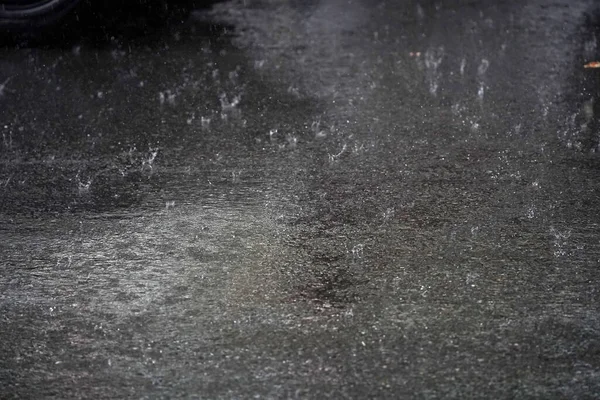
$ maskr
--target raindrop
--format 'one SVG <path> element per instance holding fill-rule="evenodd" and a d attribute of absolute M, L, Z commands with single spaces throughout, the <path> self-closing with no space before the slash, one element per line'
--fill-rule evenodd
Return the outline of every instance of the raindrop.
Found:
<path fill-rule="evenodd" d="M 482 59 L 480 64 L 478 68 L 478 74 L 480 78 L 482 78 L 486 72 L 489 67 L 490 64 L 488 60 L 486 59 Z"/>
<path fill-rule="evenodd" d="M 477 96 L 480 102 L 482 102 L 484 99 L 485 91 L 485 87 L 483 82 L 481 82 L 478 91 Z"/>
<path fill-rule="evenodd" d="M 425 18 L 425 14 L 424 10 L 420 4 L 417 4 L 416 8 L 416 12 L 417 16 L 419 19 L 423 19 Z"/>
<path fill-rule="evenodd" d="M 7 186 L 11 180 L 13 176 L 14 175 L 10 175 L 7 179 L 2 182 L 1 180 L 0 183 L 1 183 L 3 187 L 7 187 Z"/>
<path fill-rule="evenodd" d="M 444 52 L 444 47 L 440 47 L 437 49 L 428 49 L 425 54 L 425 66 L 429 69 L 437 70 L 441 63 L 443 58 Z"/>
<path fill-rule="evenodd" d="M 13 142 L 12 131 L 12 130 L 8 132 L 8 138 L 5 132 L 2 134 L 3 138 L 3 144 L 5 148 L 12 149 Z M 7 128 L 5 125 L 5 129 Z"/>
<path fill-rule="evenodd" d="M 597 40 L 595 36 L 590 40 L 586 41 L 584 44 L 584 50 L 586 57 L 590 58 L 594 56 L 596 52 L 597 44 Z"/>
<path fill-rule="evenodd" d="M 594 100 L 593 98 L 586 101 L 583 104 L 583 112 L 585 119 L 585 123 L 586 125 L 590 123 L 594 118 Z"/>

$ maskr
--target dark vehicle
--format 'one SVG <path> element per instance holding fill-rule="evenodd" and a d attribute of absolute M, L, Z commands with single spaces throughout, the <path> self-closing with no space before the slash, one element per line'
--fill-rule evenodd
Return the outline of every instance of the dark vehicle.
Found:
<path fill-rule="evenodd" d="M 63 16 L 81 1 L 79 0 L 5 0 L 0 3 L 0 28 L 7 29 L 16 29 L 42 26 L 53 23 Z"/>
<path fill-rule="evenodd" d="M 192 8 L 209 6 L 217 1 L 213 0 L 141 0 L 120 2 L 115 0 L 111 1 L 77 0 L 0 0 L 0 30 L 9 31 L 18 31 L 43 28 L 54 25 L 68 15 L 81 8 L 89 9 L 100 8 L 103 12 L 101 16 L 111 12 L 118 13 L 125 7 L 129 8 L 136 7 L 142 10 L 150 10 L 155 13 L 176 11 L 178 16 L 185 16 Z"/>

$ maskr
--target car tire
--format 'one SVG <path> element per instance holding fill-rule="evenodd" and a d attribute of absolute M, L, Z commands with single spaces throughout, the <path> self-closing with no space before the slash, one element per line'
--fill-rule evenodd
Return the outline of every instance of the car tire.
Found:
<path fill-rule="evenodd" d="M 80 0 L 0 0 L 0 29 L 7 30 L 35 29 L 50 25 L 54 23 L 75 7 Z"/>

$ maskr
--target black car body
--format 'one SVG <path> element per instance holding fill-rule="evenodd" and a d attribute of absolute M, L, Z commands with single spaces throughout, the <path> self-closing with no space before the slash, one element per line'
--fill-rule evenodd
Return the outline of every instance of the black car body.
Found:
<path fill-rule="evenodd" d="M 81 0 L 0 0 L 0 30 L 7 31 L 17 31 L 42 28 L 54 25 L 68 15 L 83 7 L 88 9 L 99 8 L 103 10 L 102 15 L 106 15 L 106 9 L 118 14 L 125 7 L 137 7 L 142 10 L 166 11 L 176 10 L 180 15 L 184 15 L 195 7 L 206 7 L 217 1 L 214 0 L 128 0 L 124 2 L 115 0 L 107 1 Z"/>

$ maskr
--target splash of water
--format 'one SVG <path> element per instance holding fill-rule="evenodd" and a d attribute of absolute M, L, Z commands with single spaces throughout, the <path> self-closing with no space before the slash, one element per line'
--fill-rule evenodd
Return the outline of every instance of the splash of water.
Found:
<path fill-rule="evenodd" d="M 291 149 L 293 149 L 297 147 L 298 140 L 297 137 L 294 136 L 290 134 L 289 133 L 286 139 L 287 139 L 288 147 Z"/>
<path fill-rule="evenodd" d="M 276 134 L 277 136 L 278 130 L 278 129 L 270 129 L 268 133 L 269 139 L 272 143 L 275 139 Z"/>
<path fill-rule="evenodd" d="M 417 4 L 416 7 L 416 14 L 419 20 L 420 18 L 421 20 L 425 18 L 425 12 L 423 8 L 420 4 Z"/>
<path fill-rule="evenodd" d="M 364 244 L 356 244 L 351 250 L 351 251 L 353 258 L 362 258 L 364 251 Z"/>
<path fill-rule="evenodd" d="M 483 102 L 485 94 L 486 88 L 485 79 L 485 75 L 490 65 L 490 62 L 484 58 L 478 67 L 477 72 L 479 82 L 479 86 L 477 95 L 479 102 Z"/>
<path fill-rule="evenodd" d="M 568 240 L 571 236 L 571 230 L 569 229 L 562 231 L 560 231 L 553 227 L 551 227 L 550 232 L 553 237 L 553 244 L 555 249 L 553 253 L 556 258 L 564 256 L 568 254 L 567 249 L 568 244 Z"/>
<path fill-rule="evenodd" d="M 488 69 L 490 65 L 490 63 L 486 58 L 482 59 L 480 64 L 478 67 L 478 75 L 480 79 L 484 79 L 483 78 Z"/>
<path fill-rule="evenodd" d="M 330 162 L 334 162 L 335 161 L 346 151 L 347 147 L 347 146 L 345 143 L 339 153 L 335 154 L 329 154 L 328 157 Z"/>
<path fill-rule="evenodd" d="M 150 148 L 148 158 L 142 160 L 142 170 L 146 167 L 147 167 L 151 170 L 153 170 L 153 164 L 158 154 L 159 150 L 159 148 Z"/>
<path fill-rule="evenodd" d="M 233 183 L 237 183 L 240 181 L 241 173 L 242 175 L 242 170 L 235 170 L 231 172 L 232 177 L 232 181 Z"/>
<path fill-rule="evenodd" d="M 436 97 L 439 86 L 439 82 L 441 77 L 441 72 L 438 70 L 443 60 L 444 54 L 444 48 L 441 46 L 435 49 L 428 49 L 425 53 L 425 64 L 427 71 L 427 79 L 429 86 L 429 93 Z"/>
<path fill-rule="evenodd" d="M 159 92 L 159 101 L 161 105 L 165 104 L 165 102 L 171 105 L 175 105 L 176 93 L 171 91 L 172 90 L 167 90 Z"/>
<path fill-rule="evenodd" d="M 485 84 L 482 82 L 480 82 L 480 83 L 477 94 L 478 100 L 481 102 L 483 102 L 485 95 Z"/>
<path fill-rule="evenodd" d="M 89 193 L 91 186 L 92 182 L 92 178 L 89 178 L 86 182 L 82 181 L 81 176 L 81 171 L 77 171 L 76 178 L 78 193 L 81 196 L 86 194 Z"/>

